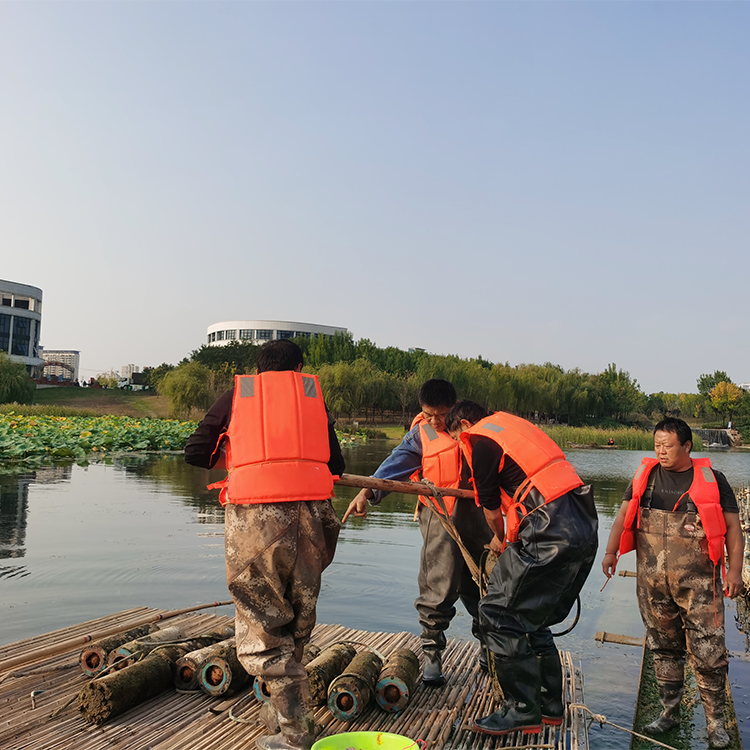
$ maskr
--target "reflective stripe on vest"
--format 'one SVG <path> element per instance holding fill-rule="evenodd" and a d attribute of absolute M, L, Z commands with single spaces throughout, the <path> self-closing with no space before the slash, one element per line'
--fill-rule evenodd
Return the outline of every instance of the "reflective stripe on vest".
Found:
<path fill-rule="evenodd" d="M 500 466 L 502 472 L 505 456 L 510 457 L 526 475 L 527 479 L 518 489 L 512 499 L 501 487 L 502 507 L 506 515 L 506 540 L 511 543 L 516 541 L 521 520 L 518 516 L 519 507 L 526 514 L 522 504 L 532 487 L 540 493 L 546 504 L 555 500 L 570 491 L 584 484 L 555 442 L 539 428 L 522 418 L 503 412 L 496 412 L 475 424 L 461 435 L 461 447 L 472 469 L 472 481 L 473 476 L 471 436 L 476 435 L 490 438 L 504 450 Z"/>
<path fill-rule="evenodd" d="M 452 488 L 458 488 L 460 480 L 461 467 L 460 458 L 460 449 L 457 441 L 453 440 L 447 432 L 439 432 L 429 425 L 421 413 L 412 421 L 412 427 L 419 426 L 422 449 L 422 468 L 411 476 L 412 481 L 420 481 L 423 477 L 437 487 Z M 431 497 L 419 496 L 420 502 L 443 514 L 435 499 Z M 452 496 L 444 496 L 443 500 L 448 514 L 452 514 L 456 499 Z"/>
<path fill-rule="evenodd" d="M 327 415 L 317 377 L 290 371 L 268 371 L 260 374 L 236 376 L 231 417 L 226 435 L 227 479 L 220 483 L 222 503 L 241 504 L 294 501 L 321 500 L 330 498 L 333 490 L 333 478 L 327 466 L 330 456 Z"/>
<path fill-rule="evenodd" d="M 686 494 L 696 507 L 706 534 L 710 559 L 715 565 L 723 561 L 726 531 L 726 525 L 720 501 L 720 494 L 716 478 L 712 470 L 709 458 L 691 459 L 694 471 L 692 482 Z M 637 529 L 640 525 L 640 516 L 641 500 L 648 484 L 650 474 L 660 462 L 655 458 L 644 458 L 633 479 L 632 496 L 627 508 L 623 532 L 620 540 L 619 555 L 624 554 L 636 548 Z M 685 495 L 682 495 L 674 506 L 674 510 Z"/>

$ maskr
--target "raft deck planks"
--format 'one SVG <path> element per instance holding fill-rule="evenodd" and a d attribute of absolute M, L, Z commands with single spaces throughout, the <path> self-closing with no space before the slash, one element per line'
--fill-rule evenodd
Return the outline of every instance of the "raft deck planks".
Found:
<path fill-rule="evenodd" d="M 224 700 L 199 693 L 185 694 L 170 690 L 99 727 L 86 724 L 77 710 L 77 695 L 86 680 L 78 665 L 79 646 L 67 653 L 30 664 L 0 676 L 0 747 L 7 750 L 104 750 L 121 747 L 130 750 L 253 750 L 255 738 L 267 732 L 258 721 L 260 705 L 245 689 L 238 696 Z M 400 715 L 385 714 L 374 703 L 359 719 L 348 723 L 335 719 L 325 707 L 317 710 L 315 718 L 320 737 L 347 731 L 387 731 L 426 741 L 427 750 L 492 750 L 512 747 L 584 750 L 588 747 L 584 715 L 574 710 L 572 724 L 561 728 L 546 727 L 539 736 L 512 734 L 500 739 L 469 731 L 471 720 L 496 709 L 487 678 L 478 668 L 476 643 L 450 639 L 445 660 L 446 686 L 428 689 L 418 683 L 410 704 Z M 368 646 L 386 655 L 398 647 L 407 647 L 420 654 L 418 637 L 408 633 L 389 633 L 352 630 L 339 625 L 317 625 L 312 640 L 322 647 L 342 640 Z M 2 647 L 2 657 L 33 652 L 42 646 L 133 619 L 133 615 L 159 611 L 142 608 L 102 618 Z M 563 652 L 566 703 L 584 703 L 580 671 L 575 669 L 569 653 Z M 232 622 L 232 618 L 205 614 L 189 614 L 173 619 L 187 626 L 191 635 Z M 32 691 L 44 691 L 35 695 L 32 708 Z"/>

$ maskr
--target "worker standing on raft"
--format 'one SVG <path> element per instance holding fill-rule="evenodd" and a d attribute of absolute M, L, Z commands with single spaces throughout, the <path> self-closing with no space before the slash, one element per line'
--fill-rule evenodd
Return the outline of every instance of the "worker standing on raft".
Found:
<path fill-rule="evenodd" d="M 457 544 L 441 524 L 438 515 L 443 513 L 433 499 L 420 496 L 419 525 L 423 540 L 418 578 L 419 595 L 415 602 L 421 628 L 421 644 L 424 657 L 423 682 L 427 687 L 438 687 L 445 683 L 442 667 L 442 659 L 446 644 L 445 634 L 455 613 L 455 604 L 459 597 L 473 620 L 472 632 L 479 638 L 478 619 L 479 588 L 473 580 Z M 374 477 L 387 480 L 426 479 L 437 487 L 458 488 L 461 481 L 461 464 L 459 448 L 445 430 L 445 417 L 456 401 L 456 390 L 450 382 L 440 379 L 430 379 L 423 384 L 419 393 L 420 412 L 400 444 L 374 473 Z M 445 507 L 462 540 L 475 560 L 479 560 L 484 547 L 492 537 L 481 510 L 471 500 L 445 497 Z M 357 494 L 344 515 L 343 522 L 351 515 L 362 517 L 367 516 L 367 504 L 378 505 L 387 493 L 364 488 Z M 486 671 L 483 652 L 479 664 Z"/>
<path fill-rule="evenodd" d="M 724 590 L 731 599 L 741 592 L 744 544 L 736 498 L 724 475 L 711 468 L 709 458 L 691 459 L 692 431 L 683 419 L 669 418 L 658 423 L 654 430 L 655 458 L 645 458 L 623 496 L 623 502 L 610 534 L 601 568 L 609 579 L 615 572 L 619 555 L 637 549 L 637 592 L 639 607 L 646 630 L 646 645 L 652 652 L 662 712 L 657 719 L 645 727 L 646 734 L 661 735 L 678 725 L 684 684 L 684 664 L 686 656 L 694 670 L 706 716 L 709 745 L 716 748 L 729 747 L 730 739 L 725 727 L 724 716 L 728 659 L 725 643 L 724 612 L 721 572 L 726 547 L 729 563 Z"/>
<path fill-rule="evenodd" d="M 446 416 L 446 429 L 459 442 L 474 483 L 477 499 L 494 534 L 490 546 L 498 558 L 479 608 L 480 633 L 492 656 L 504 697 L 503 706 L 487 717 L 474 720 L 474 731 L 500 736 L 517 730 L 539 734 L 542 723 L 558 725 L 563 721 L 562 667 L 550 628 L 566 618 L 593 565 L 598 543 L 598 521 L 591 488 L 584 485 L 553 440 L 528 421 L 502 411 L 492 414 L 474 401 L 459 401 Z"/>
<path fill-rule="evenodd" d="M 316 621 L 316 606 L 323 572 L 334 556 L 340 525 L 330 501 L 335 476 L 344 472 L 344 460 L 316 376 L 301 374 L 303 355 L 299 347 L 289 340 L 274 340 L 261 347 L 257 359 L 257 375 L 236 376 L 234 388 L 218 398 L 185 446 L 186 462 L 209 469 L 217 463 L 221 441 L 225 441 L 229 476 L 221 485 L 220 501 L 225 505 L 225 537 L 227 580 L 236 608 L 236 639 L 238 659 L 249 674 L 262 675 L 270 691 L 269 707 L 264 718 L 268 729 L 281 732 L 257 738 L 258 750 L 309 750 L 315 738 L 307 673 L 300 660 Z"/>

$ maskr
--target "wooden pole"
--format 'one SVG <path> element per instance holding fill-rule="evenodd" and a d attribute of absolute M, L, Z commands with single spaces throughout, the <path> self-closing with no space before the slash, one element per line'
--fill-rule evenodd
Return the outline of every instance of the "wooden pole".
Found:
<path fill-rule="evenodd" d="M 335 483 L 341 486 L 372 489 L 390 492 L 399 492 L 409 494 L 430 496 L 434 490 L 427 485 L 420 482 L 397 481 L 347 474 L 343 474 Z M 474 495 L 471 490 L 452 488 L 438 488 L 437 489 L 443 496 L 452 496 L 474 500 Z"/>
<path fill-rule="evenodd" d="M 92 641 L 98 640 L 141 625 L 161 621 L 184 614 L 213 607 L 232 605 L 234 601 L 228 601 L 216 602 L 160 613 L 151 614 L 94 632 L 90 634 L 75 637 L 50 646 L 38 649 L 22 655 L 0 660 L 0 673 L 13 668 L 46 658 L 56 656 L 77 648 Z"/>

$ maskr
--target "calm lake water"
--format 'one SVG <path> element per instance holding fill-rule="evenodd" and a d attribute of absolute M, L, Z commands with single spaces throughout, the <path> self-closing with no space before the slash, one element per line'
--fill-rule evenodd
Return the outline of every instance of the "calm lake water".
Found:
<path fill-rule="evenodd" d="M 0 475 L 0 645 L 136 606 L 177 608 L 229 598 L 225 579 L 223 541 L 223 512 L 214 493 L 204 487 L 221 475 L 188 467 L 179 456 L 128 456 L 107 463 L 53 467 L 19 473 L 7 470 Z M 604 544 L 627 483 L 646 453 L 622 451 L 572 451 L 567 454 L 583 479 L 594 486 L 600 521 L 600 554 L 582 594 L 582 619 L 572 633 L 557 639 L 559 648 L 571 651 L 584 670 L 586 705 L 619 725 L 631 726 L 641 655 L 640 648 L 595 643 L 594 635 L 599 630 L 642 637 L 643 629 L 636 602 L 634 579 L 617 577 L 601 592 L 605 580 L 599 564 Z M 415 499 L 394 494 L 364 519 L 351 519 L 343 529 L 335 561 L 325 573 L 318 609 L 318 621 L 371 630 L 419 632 L 414 605 L 421 536 L 413 519 Z M 731 664 L 730 678 L 745 746 L 750 747 L 750 665 L 736 657 Z M 376 442 L 366 446 L 344 449 L 348 473 L 370 475 L 396 443 Z M 712 452 L 712 462 L 735 486 L 750 481 L 750 453 Z M 591 748 L 629 748 L 629 735 L 596 725 L 590 732 Z M 732 652 L 747 652 L 745 637 L 735 630 L 731 607 L 728 613 L 728 645 Z M 461 608 L 447 635 L 470 639 L 470 617 Z M 357 490 L 339 488 L 334 503 L 340 518 Z M 634 569 L 636 557 L 632 553 L 621 560 L 620 569 Z"/>

